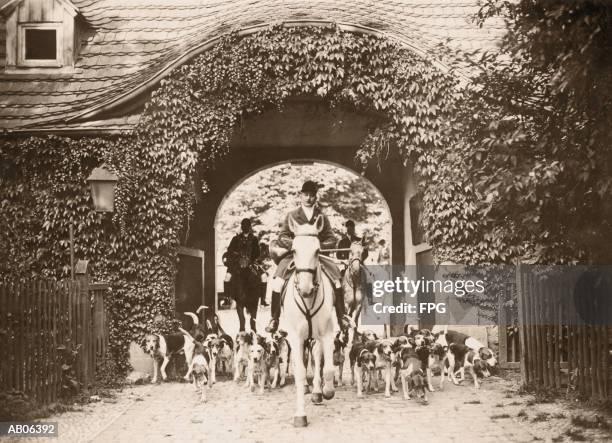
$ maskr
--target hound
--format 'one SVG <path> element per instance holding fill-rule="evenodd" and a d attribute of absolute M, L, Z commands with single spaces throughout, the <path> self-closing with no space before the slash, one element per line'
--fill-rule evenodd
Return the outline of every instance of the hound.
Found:
<path fill-rule="evenodd" d="M 339 368 L 338 373 L 337 386 L 343 386 L 343 379 L 342 381 L 344 363 L 346 359 L 345 355 L 346 351 L 349 341 L 349 336 L 347 331 L 341 330 L 336 333 L 334 341 L 333 364 Z"/>
<path fill-rule="evenodd" d="M 175 333 L 173 334 L 148 334 L 145 338 L 145 350 L 153 358 L 154 372 L 152 383 L 158 383 L 158 376 L 161 371 L 162 380 L 167 381 L 166 368 L 172 356 L 180 353 L 184 353 L 187 365 L 191 366 L 194 348 L 194 341 L 186 339 L 185 335 L 181 333 Z M 160 360 L 162 360 L 161 366 L 158 365 Z"/>
<path fill-rule="evenodd" d="M 466 378 L 464 378 L 465 368 L 469 371 L 473 379 L 475 388 L 479 388 L 477 372 L 483 374 L 485 377 L 490 376 L 486 363 L 480 358 L 479 354 L 468 347 L 469 346 L 452 343 L 449 347 L 447 353 L 447 357 L 449 365 L 449 379 L 456 385 L 457 385 Z M 457 381 L 454 368 L 456 363 L 459 363 L 461 376 L 461 380 Z"/>
<path fill-rule="evenodd" d="M 233 340 L 227 334 L 214 339 L 209 342 L 210 349 L 215 361 L 214 360 L 213 374 L 217 373 L 217 371 L 226 375 L 232 371 L 234 355 L 233 348 Z M 215 376 L 215 382 L 216 380 L 216 375 Z"/>
<path fill-rule="evenodd" d="M 425 379 L 422 367 L 422 362 L 418 355 L 416 350 L 409 346 L 406 346 L 401 348 L 398 354 L 398 358 L 400 366 L 400 376 L 402 384 L 403 394 L 405 400 L 409 400 L 412 396 L 413 392 L 417 394 L 417 398 L 422 399 L 425 403 L 427 400 L 427 396 L 425 386 Z"/>
<path fill-rule="evenodd" d="M 479 358 L 490 368 L 496 367 L 497 363 L 494 352 L 479 341 L 473 337 L 464 334 L 457 331 L 450 330 L 449 331 L 445 325 L 444 334 L 444 340 L 446 345 L 449 346 L 454 343 L 455 344 L 464 345 L 479 354 Z M 487 373 L 491 376 L 488 370 Z"/>
<path fill-rule="evenodd" d="M 250 353 L 247 371 L 247 379 L 246 386 L 250 387 L 251 391 L 254 391 L 256 381 L 259 386 L 259 393 L 264 394 L 265 385 L 268 378 L 268 374 L 266 360 L 267 360 L 266 343 L 265 338 L 258 336 L 257 338 L 250 347 Z"/>
<path fill-rule="evenodd" d="M 252 333 L 250 332 L 241 331 L 237 334 L 236 341 L 236 351 L 234 357 L 234 381 L 238 382 L 248 367 L 250 356 L 250 349 L 254 342 Z"/>
<path fill-rule="evenodd" d="M 211 388 L 211 380 L 209 376 L 210 372 L 210 355 L 203 344 L 196 342 L 195 348 L 194 350 L 195 354 L 191 364 L 190 369 L 194 377 L 193 383 L 196 390 L 200 389 L 201 401 L 206 403 L 206 392 L 207 390 L 206 385 L 208 382 L 208 387 Z"/>
<path fill-rule="evenodd" d="M 351 384 L 353 384 L 356 376 L 357 382 L 357 398 L 363 398 L 363 371 L 365 370 L 368 375 L 368 383 L 367 388 L 369 393 L 372 379 L 376 376 L 376 356 L 373 352 L 376 346 L 375 342 L 364 343 L 360 342 L 355 342 L 350 352 L 351 378 Z"/>
<path fill-rule="evenodd" d="M 427 385 L 430 392 L 434 392 L 433 383 L 433 372 L 440 370 L 440 384 L 439 382 L 440 389 L 443 389 L 445 370 L 447 361 L 445 348 L 440 343 L 435 343 L 430 346 L 430 350 L 427 362 L 426 370 L 427 374 Z"/>
<path fill-rule="evenodd" d="M 282 387 L 286 384 L 286 376 L 289 370 L 289 365 L 291 357 L 291 347 L 287 338 L 287 332 L 283 330 L 279 329 L 274 335 L 274 339 L 278 345 L 279 351 L 278 350 L 279 360 L 279 386 Z"/>
<path fill-rule="evenodd" d="M 278 341 L 273 337 L 269 337 L 265 339 L 265 358 L 266 372 L 270 379 L 270 387 L 272 388 L 276 387 L 279 381 L 280 371 L 280 349 Z"/>

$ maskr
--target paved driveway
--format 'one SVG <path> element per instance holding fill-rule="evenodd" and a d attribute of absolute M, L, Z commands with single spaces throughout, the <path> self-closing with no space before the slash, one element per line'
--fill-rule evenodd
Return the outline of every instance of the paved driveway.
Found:
<path fill-rule="evenodd" d="M 446 383 L 444 391 L 431 393 L 429 404 L 423 405 L 413 401 L 404 401 L 398 393 L 387 400 L 382 392 L 357 399 L 354 387 L 345 386 L 338 389 L 335 398 L 320 405 L 307 404 L 309 427 L 297 429 L 291 424 L 294 407 L 294 388 L 292 384 L 281 389 L 267 390 L 264 395 L 252 393 L 243 386 L 222 378 L 209 392 L 207 404 L 201 404 L 191 385 L 177 382 L 128 387 L 113 400 L 84 406 L 82 412 L 69 412 L 46 420 L 59 422 L 59 442 L 147 442 L 335 442 L 453 442 L 517 442 L 538 440 L 555 441 L 573 441 L 570 406 L 566 403 L 534 404 L 533 397 L 515 395 L 518 377 L 516 373 L 507 373 L 502 377 L 491 377 L 482 383 L 481 389 L 477 390 L 470 384 L 456 386 Z M 235 311 L 221 312 L 221 323 L 232 333 L 238 328 Z M 609 441 L 609 436 L 596 430 L 587 430 L 583 437 L 588 441 Z M 262 331 L 270 314 L 266 308 L 258 321 L 258 326 Z"/>

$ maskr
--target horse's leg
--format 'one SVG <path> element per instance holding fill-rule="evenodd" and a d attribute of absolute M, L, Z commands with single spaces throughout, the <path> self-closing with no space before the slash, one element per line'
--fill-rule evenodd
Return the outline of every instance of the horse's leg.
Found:
<path fill-rule="evenodd" d="M 237 297 L 236 300 L 236 309 L 239 320 L 239 330 L 240 332 L 245 331 L 245 323 L 244 306 L 241 299 Z"/>
<path fill-rule="evenodd" d="M 279 387 L 283 387 L 285 384 L 286 377 L 288 366 L 288 362 L 284 361 L 280 363 L 280 367 L 279 372 L 280 370 L 280 376 Z"/>
<path fill-rule="evenodd" d="M 323 354 L 322 349 L 322 344 L 320 340 L 316 340 L 312 348 L 313 360 L 313 375 L 314 373 L 313 381 L 312 402 L 316 404 L 321 404 L 323 399 L 322 396 L 321 366 Z"/>
<path fill-rule="evenodd" d="M 387 363 L 385 367 L 385 397 L 388 398 L 391 396 L 391 364 Z"/>
<path fill-rule="evenodd" d="M 294 365 L 294 373 L 296 392 L 296 412 L 294 418 L 294 426 L 299 427 L 303 427 L 307 426 L 307 418 L 305 413 L 304 396 L 304 386 L 306 375 L 306 369 L 304 365 L 304 359 L 299 357 L 304 355 L 304 339 L 300 337 L 295 333 L 289 336 L 292 350 L 294 350 L 297 357 L 293 359 Z"/>
<path fill-rule="evenodd" d="M 357 365 L 356 366 L 355 371 L 356 375 L 357 385 L 357 397 L 359 398 L 363 398 L 363 377 L 362 370 L 361 366 Z"/>
<path fill-rule="evenodd" d="M 408 374 L 401 371 L 400 374 L 401 382 L 402 386 L 403 396 L 404 400 L 409 400 L 409 395 L 407 383 L 405 374 L 406 375 L 408 375 Z"/>
<path fill-rule="evenodd" d="M 331 330 L 330 332 L 321 339 L 323 351 L 323 364 L 324 362 L 323 371 L 324 382 L 323 391 L 323 396 L 327 401 L 333 398 L 335 394 L 334 385 L 334 374 L 335 372 L 333 363 L 334 341 L 334 336 Z"/>
<path fill-rule="evenodd" d="M 393 365 L 389 371 L 390 373 L 391 391 L 394 392 L 398 392 L 398 388 L 396 384 L 397 376 L 399 373 L 399 368 L 393 367 Z"/>
<path fill-rule="evenodd" d="M 360 312 L 361 314 L 362 306 L 360 302 L 357 306 L 356 310 L 354 312 L 354 316 L 352 317 L 356 325 L 358 326 L 359 322 Z"/>
<path fill-rule="evenodd" d="M 250 317 L 250 325 L 251 331 L 256 332 L 257 332 L 256 325 L 257 310 L 258 304 L 258 299 L 254 299 L 256 300 L 250 300 L 247 309 L 247 311 Z"/>
<path fill-rule="evenodd" d="M 426 369 L 426 372 L 428 389 L 430 392 L 434 392 L 435 390 L 432 383 L 433 376 L 433 372 L 431 368 L 431 367 L 428 366 Z"/>

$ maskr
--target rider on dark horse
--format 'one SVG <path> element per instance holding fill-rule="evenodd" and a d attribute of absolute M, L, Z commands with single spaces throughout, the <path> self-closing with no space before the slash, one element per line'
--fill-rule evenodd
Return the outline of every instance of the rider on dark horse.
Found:
<path fill-rule="evenodd" d="M 277 248 L 270 248 L 280 251 L 274 254 L 280 258 L 273 281 L 272 304 L 271 311 L 272 317 L 266 331 L 272 333 L 278 329 L 281 306 L 281 293 L 285 280 L 291 276 L 293 269 L 289 266 L 292 262 L 291 249 L 294 235 L 289 228 L 289 217 L 299 224 L 314 224 L 318 216 L 323 216 L 324 226 L 318 236 L 321 244 L 321 249 L 333 249 L 336 244 L 336 238 L 332 231 L 329 221 L 316 204 L 318 189 L 323 186 L 309 180 L 304 183 L 301 189 L 300 196 L 301 206 L 288 213 L 284 220 L 277 242 Z M 345 330 L 348 326 L 348 322 L 344 317 L 345 309 L 340 270 L 332 259 L 324 255 L 319 255 L 322 270 L 330 279 L 334 288 L 334 302 L 339 326 Z"/>
<path fill-rule="evenodd" d="M 252 231 L 250 219 L 246 218 L 241 221 L 241 232 L 233 237 L 230 243 L 226 254 L 227 260 L 226 264 L 231 277 L 231 294 L 235 301 L 240 324 L 240 331 L 245 331 L 245 322 L 244 311 L 245 307 L 250 317 L 250 322 L 251 330 L 256 331 L 256 318 L 261 285 L 260 285 L 256 262 L 260 255 L 260 250 L 259 243 Z"/>
<path fill-rule="evenodd" d="M 339 249 L 346 249 L 350 248 L 352 243 L 361 243 L 363 239 L 356 235 L 355 228 L 355 224 L 353 220 L 347 220 L 345 223 L 346 230 L 346 234 L 340 239 L 336 247 Z M 339 251 L 336 255 L 337 258 L 341 260 L 348 260 L 350 252 L 346 251 Z M 364 248 L 362 253 L 361 260 L 364 261 L 368 256 L 368 249 Z"/>

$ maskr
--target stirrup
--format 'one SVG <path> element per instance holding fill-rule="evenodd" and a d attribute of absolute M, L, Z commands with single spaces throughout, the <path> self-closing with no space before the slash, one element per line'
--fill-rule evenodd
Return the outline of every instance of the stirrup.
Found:
<path fill-rule="evenodd" d="M 268 326 L 265 329 L 265 331 L 269 333 L 273 333 L 277 331 L 278 330 L 279 322 L 277 319 L 271 319 Z"/>

